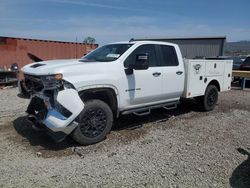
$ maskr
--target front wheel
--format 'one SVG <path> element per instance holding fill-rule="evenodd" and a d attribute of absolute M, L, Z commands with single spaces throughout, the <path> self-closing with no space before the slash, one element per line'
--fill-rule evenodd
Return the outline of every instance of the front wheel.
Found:
<path fill-rule="evenodd" d="M 90 100 L 85 103 L 85 107 L 84 108 L 77 119 L 76 120 L 79 124 L 75 130 L 73 131 L 72 136 L 74 140 L 83 145 L 88 145 L 96 143 L 102 141 L 110 131 L 112 127 L 113 123 L 113 115 L 112 111 L 108 105 L 104 102 L 100 100 Z"/>
<path fill-rule="evenodd" d="M 196 99 L 201 105 L 203 110 L 206 111 L 210 111 L 214 109 L 216 104 L 217 104 L 218 98 L 218 90 L 216 86 L 214 85 L 209 85 L 206 90 L 204 96 L 197 97 Z"/>

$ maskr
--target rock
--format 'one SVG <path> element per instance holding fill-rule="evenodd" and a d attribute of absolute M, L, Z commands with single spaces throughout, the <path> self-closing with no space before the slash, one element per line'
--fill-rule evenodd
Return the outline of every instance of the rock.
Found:
<path fill-rule="evenodd" d="M 79 151 L 74 152 L 80 157 L 83 158 L 85 156 Z"/>
<path fill-rule="evenodd" d="M 198 171 L 202 173 L 204 173 L 204 170 L 201 168 L 197 168 Z"/>
<path fill-rule="evenodd" d="M 41 157 L 42 155 L 42 153 L 40 152 L 36 152 L 37 157 Z"/>
<path fill-rule="evenodd" d="M 170 120 L 174 120 L 176 118 L 173 114 L 169 119 Z"/>
<path fill-rule="evenodd" d="M 111 152 L 113 153 L 108 154 L 108 157 L 111 157 L 117 155 L 117 153 L 115 152 Z"/>
<path fill-rule="evenodd" d="M 73 147 L 71 148 L 72 152 L 75 152 L 77 150 L 75 149 L 77 148 Z"/>
<path fill-rule="evenodd" d="M 168 176 L 165 174 L 161 174 L 162 179 L 163 178 L 166 178 Z"/>
<path fill-rule="evenodd" d="M 193 145 L 189 142 L 186 142 L 187 147 L 188 146 L 189 146 Z"/>

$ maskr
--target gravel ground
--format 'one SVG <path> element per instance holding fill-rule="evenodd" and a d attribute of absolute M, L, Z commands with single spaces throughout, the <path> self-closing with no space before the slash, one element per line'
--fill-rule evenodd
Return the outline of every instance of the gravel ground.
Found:
<path fill-rule="evenodd" d="M 121 118 L 114 129 L 104 142 L 85 147 L 80 146 L 68 137 L 63 143 L 56 144 L 43 132 L 36 132 L 32 130 L 29 122 L 25 118 L 24 113 L 29 100 L 16 98 L 17 89 L 9 89 L 0 91 L 0 187 L 111 187 L 244 187 L 250 187 L 250 144 L 249 140 L 250 130 L 250 91 L 234 90 L 220 94 L 218 104 L 213 112 L 199 112 L 196 104 L 191 100 L 182 102 L 177 110 L 167 111 L 161 109 L 153 111 L 151 115 L 143 117 L 127 116 Z"/>

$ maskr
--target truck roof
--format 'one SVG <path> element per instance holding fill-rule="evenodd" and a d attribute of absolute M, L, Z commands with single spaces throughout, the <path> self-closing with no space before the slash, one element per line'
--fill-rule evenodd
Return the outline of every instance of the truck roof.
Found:
<path fill-rule="evenodd" d="M 123 41 L 111 43 L 109 44 L 161 44 L 165 45 L 178 46 L 177 44 L 167 42 L 155 41 L 146 40 L 140 41 L 135 41 L 131 40 L 133 41 L 129 40 L 131 41 Z"/>

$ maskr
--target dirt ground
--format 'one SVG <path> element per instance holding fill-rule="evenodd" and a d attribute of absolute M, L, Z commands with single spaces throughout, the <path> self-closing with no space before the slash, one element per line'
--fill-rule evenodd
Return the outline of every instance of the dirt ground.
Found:
<path fill-rule="evenodd" d="M 25 99 L 18 98 L 16 89 L 0 90 L 0 187 L 132 187 L 232 187 L 239 188 L 250 187 L 250 143 L 249 139 L 250 133 L 250 90 L 243 91 L 235 89 L 220 94 L 218 104 L 213 112 L 200 112 L 196 103 L 192 100 L 182 101 L 177 110 L 167 111 L 163 109 L 154 110 L 150 116 L 138 117 L 131 115 L 120 118 L 113 130 L 103 142 L 86 147 L 78 145 L 70 137 L 61 143 L 54 143 L 50 137 L 44 132 L 37 132 L 31 129 L 31 125 L 25 118 L 25 111 L 29 101 Z"/>

